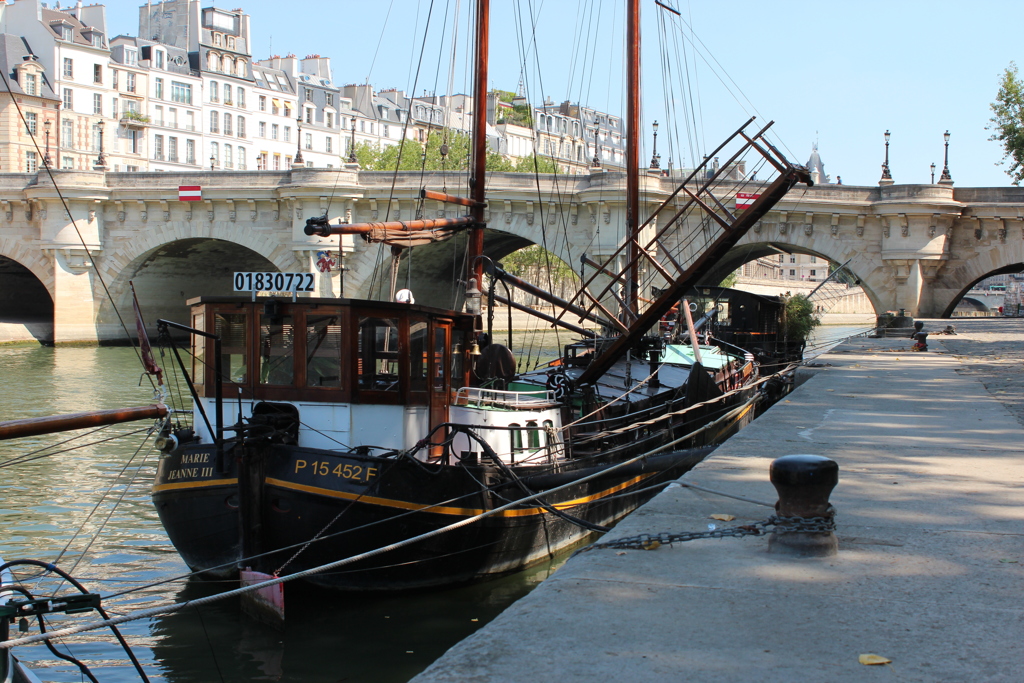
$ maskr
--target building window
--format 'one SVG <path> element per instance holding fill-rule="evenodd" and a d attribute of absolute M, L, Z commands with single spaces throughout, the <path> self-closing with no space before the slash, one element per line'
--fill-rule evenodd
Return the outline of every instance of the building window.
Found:
<path fill-rule="evenodd" d="M 25 115 L 27 132 L 31 135 L 35 135 L 37 131 L 37 114 L 33 112 L 26 112 Z"/>
<path fill-rule="evenodd" d="M 333 128 L 334 116 L 332 112 L 326 112 L 325 119 L 326 127 Z"/>
<path fill-rule="evenodd" d="M 259 111 L 266 111 L 267 100 L 266 96 L 260 95 L 258 102 Z"/>
<path fill-rule="evenodd" d="M 220 92 L 219 83 L 215 81 L 210 81 L 210 102 L 219 102 L 219 94 Z"/>
<path fill-rule="evenodd" d="M 326 105 L 330 107 L 334 107 L 334 95 L 331 93 L 327 93 L 326 96 Z"/>
<path fill-rule="evenodd" d="M 28 151 L 26 154 L 26 172 L 32 173 L 38 171 L 38 162 L 36 152 L 32 151 Z"/>
<path fill-rule="evenodd" d="M 310 88 L 304 88 L 304 93 L 306 102 L 307 101 L 312 101 L 313 99 L 313 90 Z"/>
<path fill-rule="evenodd" d="M 285 167 L 286 169 L 290 168 L 293 164 L 293 160 L 291 155 L 286 155 L 285 158 Z"/>
<path fill-rule="evenodd" d="M 783 263 L 784 261 L 784 255 L 780 254 L 778 257 L 778 261 L 779 263 Z"/>
<path fill-rule="evenodd" d="M 173 162 L 178 162 L 178 137 L 168 137 L 168 161 Z"/>
<path fill-rule="evenodd" d="M 305 114 L 306 124 L 313 124 L 313 108 L 307 108 Z"/>
<path fill-rule="evenodd" d="M 163 111 L 164 111 L 162 106 L 155 106 L 153 111 L 155 112 L 153 117 L 155 125 L 162 126 L 164 123 Z"/>
<path fill-rule="evenodd" d="M 810 263 L 816 263 L 816 257 L 814 256 L 810 256 Z"/>
<path fill-rule="evenodd" d="M 208 54 L 208 71 L 218 71 L 220 62 L 219 55 L 210 51 Z"/>
<path fill-rule="evenodd" d="M 102 115 L 103 111 L 102 106 L 102 95 L 94 92 L 93 97 L 93 114 Z"/>
<path fill-rule="evenodd" d="M 790 263 L 796 263 L 796 256 L 794 255 L 790 255 Z"/>
<path fill-rule="evenodd" d="M 258 123 L 258 137 L 262 138 L 266 138 L 266 123 L 262 121 Z"/>
<path fill-rule="evenodd" d="M 219 114 L 215 111 L 210 111 L 210 133 L 219 133 Z"/>
<path fill-rule="evenodd" d="M 92 124 L 92 130 L 91 151 L 98 151 L 99 147 L 100 133 L 100 127 L 96 124 Z"/>
<path fill-rule="evenodd" d="M 312 140 L 312 133 L 305 133 L 305 147 L 308 151 L 313 149 Z"/>
<path fill-rule="evenodd" d="M 94 83 L 98 84 L 102 84 L 103 79 L 102 76 L 102 64 L 94 64 Z"/>
<path fill-rule="evenodd" d="M 164 78 L 156 78 L 154 90 L 156 99 L 164 99 Z"/>
<path fill-rule="evenodd" d="M 194 165 L 196 163 L 195 152 L 195 141 L 191 139 L 186 139 L 186 156 L 185 163 Z"/>
<path fill-rule="evenodd" d="M 119 89 L 119 71 L 115 69 L 112 69 L 112 88 L 115 90 Z"/>
<path fill-rule="evenodd" d="M 73 30 L 70 26 L 66 25 L 61 25 L 60 30 L 62 40 L 69 41 L 73 40 Z"/>
<path fill-rule="evenodd" d="M 62 163 L 61 165 L 62 169 L 67 170 L 74 170 L 74 161 L 73 157 L 69 156 L 64 156 L 62 159 Z"/>
<path fill-rule="evenodd" d="M 63 106 L 65 110 L 73 110 L 73 101 L 72 90 L 66 87 L 63 91 Z"/>
<path fill-rule="evenodd" d="M 789 273 L 790 277 L 795 277 L 796 273 L 795 269 L 790 269 Z"/>
<path fill-rule="evenodd" d="M 210 146 L 211 152 L 211 166 L 214 167 L 218 164 L 220 156 L 219 148 L 219 144 L 213 141 Z"/>
<path fill-rule="evenodd" d="M 237 87 L 237 95 L 236 102 L 237 106 L 241 108 L 245 108 L 245 90 L 241 87 Z"/>
<path fill-rule="evenodd" d="M 280 170 L 281 166 L 281 158 L 280 154 L 274 154 L 273 159 L 273 170 Z"/>
<path fill-rule="evenodd" d="M 161 50 L 155 50 L 155 65 L 157 69 L 164 69 L 165 62 L 164 61 L 164 52 Z"/>
<path fill-rule="evenodd" d="M 275 139 L 274 140 L 278 139 L 279 128 L 278 124 L 272 124 L 271 129 L 271 139 Z"/>
<path fill-rule="evenodd" d="M 240 58 L 236 62 L 236 73 L 238 76 L 245 77 L 246 75 L 246 63 L 244 59 Z"/>
<path fill-rule="evenodd" d="M 65 57 L 63 60 L 63 77 L 69 79 L 73 78 L 73 62 L 72 58 Z"/>
<path fill-rule="evenodd" d="M 383 137 L 388 138 L 389 136 L 389 127 L 387 124 L 383 124 L 382 127 L 383 131 L 382 133 Z"/>
<path fill-rule="evenodd" d="M 810 270 L 810 276 L 813 277 L 811 278 L 816 277 L 816 271 L 817 270 L 814 269 Z"/>
<path fill-rule="evenodd" d="M 284 126 L 283 131 L 283 140 L 286 142 L 290 142 L 290 133 L 291 129 L 290 126 Z"/>
<path fill-rule="evenodd" d="M 61 122 L 61 131 L 60 138 L 58 142 L 59 145 L 67 148 L 74 149 L 73 123 L 71 119 L 65 118 Z"/>
<path fill-rule="evenodd" d="M 139 142 L 140 138 L 139 131 L 132 129 L 127 131 L 128 144 L 130 153 L 135 154 L 139 154 Z"/>
<path fill-rule="evenodd" d="M 227 39 L 227 45 L 228 49 L 234 50 L 235 48 L 235 38 L 232 36 L 228 36 Z"/>
<path fill-rule="evenodd" d="M 245 148 L 240 145 L 237 149 L 237 166 L 238 170 L 247 170 L 245 156 Z"/>
<path fill-rule="evenodd" d="M 242 138 L 246 138 L 245 120 L 242 116 L 238 116 L 236 120 L 237 122 L 237 137 Z"/>
<path fill-rule="evenodd" d="M 223 133 L 229 136 L 233 134 L 232 127 L 232 118 L 231 114 L 225 113 L 223 119 Z"/>
<path fill-rule="evenodd" d="M 232 155 L 233 149 L 231 145 L 224 145 L 224 168 L 233 168 L 233 157 Z"/>
<path fill-rule="evenodd" d="M 333 141 L 331 136 L 326 136 L 326 144 L 325 148 L 327 153 L 333 153 Z"/>
<path fill-rule="evenodd" d="M 164 158 L 164 135 L 154 135 L 154 146 L 153 159 L 161 162 Z"/>
<path fill-rule="evenodd" d="M 124 55 L 125 57 L 125 63 L 129 65 L 137 65 L 137 50 L 133 49 L 125 49 Z"/>
<path fill-rule="evenodd" d="M 222 34 L 215 32 L 211 35 L 213 35 L 213 44 L 217 46 L 222 46 Z"/>
<path fill-rule="evenodd" d="M 283 105 L 283 115 L 288 118 L 292 118 L 291 104 L 286 101 Z"/>
<path fill-rule="evenodd" d="M 180 103 L 191 104 L 192 102 L 192 85 L 178 82 L 171 81 L 171 95 L 172 101 Z"/>
<path fill-rule="evenodd" d="M 34 96 L 37 94 L 37 78 L 35 74 L 25 74 L 23 88 L 26 94 Z"/>
<path fill-rule="evenodd" d="M 229 106 L 233 104 L 232 97 L 232 86 L 226 82 L 224 85 L 224 93 L 223 100 L 224 104 Z"/>
<path fill-rule="evenodd" d="M 132 93 L 136 92 L 136 74 L 132 73 L 126 73 L 126 90 Z"/>
<path fill-rule="evenodd" d="M 257 155 L 257 170 L 267 170 L 267 156 L 266 152 L 262 152 Z"/>

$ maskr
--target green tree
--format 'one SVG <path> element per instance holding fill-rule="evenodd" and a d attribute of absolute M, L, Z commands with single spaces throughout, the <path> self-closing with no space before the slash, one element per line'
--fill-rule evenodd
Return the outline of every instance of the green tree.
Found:
<path fill-rule="evenodd" d="M 728 275 L 719 283 L 719 287 L 730 288 L 734 286 L 738 279 L 738 270 L 732 272 Z"/>
<path fill-rule="evenodd" d="M 407 139 L 401 144 L 378 147 L 366 142 L 358 143 L 355 148 L 357 160 L 363 169 L 377 171 L 392 171 L 396 170 L 415 171 L 422 169 L 428 171 L 455 170 L 467 170 L 470 161 L 471 139 L 468 135 L 451 132 L 446 139 L 440 131 L 429 133 L 425 146 L 415 140 Z M 559 173 L 558 166 L 551 159 L 536 156 L 536 169 L 534 157 L 521 158 L 514 162 L 488 148 L 486 166 L 490 172 Z M 441 153 L 444 143 L 448 146 L 447 155 L 443 157 Z"/>
<path fill-rule="evenodd" d="M 813 329 L 819 325 L 821 321 L 814 315 L 814 304 L 806 295 L 798 294 L 792 296 L 784 297 L 785 303 L 783 322 L 783 331 L 786 338 L 791 341 L 803 341 L 807 339 Z"/>
<path fill-rule="evenodd" d="M 1024 177 L 1024 85 L 1018 77 L 1018 70 L 1015 63 L 1011 62 L 1002 75 L 996 101 L 990 105 L 994 114 L 987 129 L 994 131 L 989 140 L 1001 142 L 1004 152 L 1002 163 L 1010 162 L 1006 172 L 1013 180 L 1013 185 L 1018 185 Z"/>

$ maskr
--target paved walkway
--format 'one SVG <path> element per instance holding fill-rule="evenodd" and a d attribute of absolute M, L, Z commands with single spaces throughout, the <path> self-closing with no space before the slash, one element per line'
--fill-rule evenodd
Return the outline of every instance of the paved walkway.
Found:
<path fill-rule="evenodd" d="M 767 478 L 768 463 L 778 455 L 813 452 L 838 461 L 841 480 L 831 499 L 838 510 L 840 552 L 835 558 L 799 560 L 767 553 L 765 538 L 702 540 L 651 551 L 594 550 L 569 560 L 554 576 L 428 668 L 415 682 L 426 682 L 725 681 L 1019 681 L 1024 679 L 1024 486 L 1024 426 L 978 379 L 981 371 L 942 349 L 941 336 L 929 339 L 935 353 L 908 353 L 909 339 L 857 339 L 818 359 L 817 374 L 717 451 L 683 480 L 773 503 L 776 495 Z M 708 523 L 739 524 L 767 517 L 767 508 L 674 486 L 625 520 L 607 538 L 665 531 L 703 530 Z M 1011 353 L 1024 356 L 1024 325 L 1015 321 L 955 322 L 961 336 L 948 338 L 950 347 L 986 368 Z M 866 652 L 888 657 L 892 664 L 865 667 L 857 659 Z M 710 514 L 734 514 L 736 522 L 713 522 Z"/>

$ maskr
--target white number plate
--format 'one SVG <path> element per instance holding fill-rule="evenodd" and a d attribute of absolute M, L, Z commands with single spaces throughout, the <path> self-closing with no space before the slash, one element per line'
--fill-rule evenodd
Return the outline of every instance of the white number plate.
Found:
<path fill-rule="evenodd" d="M 233 279 L 234 291 L 313 292 L 315 288 L 315 275 L 311 273 L 251 272 L 236 272 Z"/>

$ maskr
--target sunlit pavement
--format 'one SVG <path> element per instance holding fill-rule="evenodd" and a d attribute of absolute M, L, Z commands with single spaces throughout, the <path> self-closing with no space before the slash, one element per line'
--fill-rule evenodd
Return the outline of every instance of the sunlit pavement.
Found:
<path fill-rule="evenodd" d="M 1018 681 L 1024 654 L 1024 601 L 1020 588 L 1024 573 L 1024 428 L 1001 400 L 1014 407 L 1010 395 L 1024 394 L 1024 382 L 988 390 L 979 380 L 1000 378 L 989 366 L 1015 352 L 1015 373 L 1024 354 L 1024 322 L 999 320 L 928 321 L 928 329 L 937 330 L 952 322 L 962 334 L 956 337 L 929 337 L 930 353 L 910 353 L 907 339 L 856 339 L 815 360 L 814 376 L 726 444 L 683 480 L 771 503 L 777 498 L 768 480 L 768 465 L 775 457 L 797 453 L 821 454 L 839 462 L 841 479 L 831 498 L 838 511 L 839 555 L 827 559 L 795 559 L 768 553 L 766 537 L 694 541 L 652 551 L 595 550 L 573 558 L 550 579 L 426 670 L 416 681 L 743 681 Z M 771 509 L 685 488 L 670 488 L 619 525 L 605 540 L 644 533 L 696 531 L 766 519 Z M 892 663 L 869 667 L 858 662 L 860 654 L 878 654 Z M 708 518 L 715 513 L 736 516 L 729 523 Z"/>

